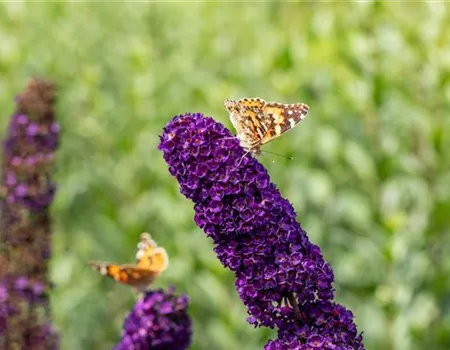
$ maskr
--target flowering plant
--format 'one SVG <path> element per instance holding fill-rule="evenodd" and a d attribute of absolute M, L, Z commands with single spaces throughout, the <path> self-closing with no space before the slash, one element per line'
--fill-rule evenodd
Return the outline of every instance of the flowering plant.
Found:
<path fill-rule="evenodd" d="M 160 138 L 160 148 L 168 165 L 170 174 L 179 182 L 181 193 L 194 202 L 195 222 L 214 241 L 216 254 L 223 265 L 233 271 L 236 277 L 236 288 L 250 316 L 247 320 L 255 326 L 278 327 L 278 339 L 268 342 L 265 349 L 310 349 L 313 343 L 316 348 L 343 349 L 363 349 L 362 338 L 357 332 L 352 313 L 334 302 L 333 271 L 323 257 L 319 248 L 310 242 L 305 232 L 296 220 L 296 213 L 289 201 L 283 198 L 276 186 L 272 183 L 266 170 L 256 159 L 245 153 L 239 143 L 223 125 L 199 113 L 175 116 L 166 126 Z"/>
<path fill-rule="evenodd" d="M 50 287 L 47 274 L 48 262 L 51 256 L 50 242 L 51 224 L 49 209 L 55 193 L 55 187 L 51 177 L 51 172 L 56 149 L 58 145 L 59 127 L 55 120 L 54 105 L 55 97 L 53 84 L 39 79 L 31 79 L 24 91 L 16 99 L 17 108 L 11 119 L 3 146 L 2 183 L 0 189 L 1 218 L 0 225 L 0 348 L 18 348 L 29 349 L 33 343 L 33 349 L 58 349 L 57 338 L 51 327 L 48 295 Z"/>

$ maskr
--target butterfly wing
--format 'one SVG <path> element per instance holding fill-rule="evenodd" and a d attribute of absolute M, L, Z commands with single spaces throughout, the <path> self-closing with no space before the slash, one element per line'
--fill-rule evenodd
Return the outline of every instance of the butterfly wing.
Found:
<path fill-rule="evenodd" d="M 149 260 L 151 260 L 150 261 L 149 265 L 145 267 L 151 271 L 158 273 L 158 274 L 164 271 L 168 266 L 169 262 L 168 255 L 165 249 L 161 247 L 157 247 Z"/>
<path fill-rule="evenodd" d="M 236 137 L 240 140 L 241 146 L 247 149 L 250 149 L 259 144 L 266 133 L 268 128 L 267 121 L 265 120 L 263 110 L 266 103 L 265 101 L 259 98 L 244 98 L 237 101 L 230 100 L 226 100 L 224 105 L 230 113 L 230 118 L 232 123 L 236 130 Z"/>
<path fill-rule="evenodd" d="M 145 268 L 149 263 L 149 258 L 153 253 L 155 249 L 157 246 L 156 242 L 152 239 L 150 234 L 146 232 L 145 232 L 140 235 L 140 240 L 137 246 L 138 250 L 136 254 L 136 265 L 140 267 L 144 267 Z"/>
<path fill-rule="evenodd" d="M 295 127 L 299 122 L 305 118 L 309 110 L 309 106 L 303 103 L 285 104 L 271 102 L 265 104 L 263 111 L 265 123 L 267 126 L 266 134 L 261 138 L 260 143 L 262 145 L 267 143 Z"/>
<path fill-rule="evenodd" d="M 152 282 L 159 273 L 148 269 L 138 267 L 134 265 L 128 264 L 119 265 L 111 263 L 98 261 L 92 261 L 88 264 L 95 270 L 96 270 L 103 275 L 123 284 L 132 286 L 138 288 L 146 287 Z"/>
<path fill-rule="evenodd" d="M 145 255 L 138 261 L 137 267 L 160 273 L 164 271 L 167 267 L 169 262 L 167 253 L 165 249 L 161 247 L 157 247 L 152 249 L 151 254 Z"/>
<path fill-rule="evenodd" d="M 158 247 L 156 243 L 147 232 L 141 235 L 140 243 L 138 245 L 138 251 L 136 255 L 136 263 L 137 267 L 149 270 L 155 272 L 160 273 L 166 269 L 168 265 L 168 255 L 165 249 L 161 247 Z"/>

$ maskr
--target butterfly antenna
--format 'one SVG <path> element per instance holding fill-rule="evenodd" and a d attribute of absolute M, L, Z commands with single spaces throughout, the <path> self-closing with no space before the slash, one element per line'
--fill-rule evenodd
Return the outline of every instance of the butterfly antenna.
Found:
<path fill-rule="evenodd" d="M 289 160 L 294 160 L 294 157 L 292 156 L 288 156 L 280 154 L 277 153 L 264 150 L 263 150 L 260 152 L 265 153 L 275 155 L 283 158 Z"/>

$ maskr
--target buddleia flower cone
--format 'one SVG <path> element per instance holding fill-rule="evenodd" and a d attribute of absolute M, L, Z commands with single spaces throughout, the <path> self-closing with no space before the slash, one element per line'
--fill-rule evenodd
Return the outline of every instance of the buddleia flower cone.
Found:
<path fill-rule="evenodd" d="M 305 232 L 297 221 L 294 208 L 281 194 L 271 181 L 266 169 L 253 157 L 245 153 L 238 141 L 224 126 L 213 119 L 198 113 L 175 116 L 166 126 L 160 138 L 160 147 L 170 172 L 179 182 L 180 192 L 194 203 L 195 222 L 214 242 L 214 250 L 223 265 L 233 271 L 236 277 L 236 288 L 250 316 L 247 321 L 256 326 L 277 327 L 279 332 L 278 339 L 268 343 L 266 349 L 300 349 L 317 335 L 324 336 L 323 342 L 330 348 L 342 348 L 363 349 L 361 338 L 357 333 L 352 314 L 334 302 L 333 271 L 322 255 L 319 247 L 310 242 Z"/>
<path fill-rule="evenodd" d="M 48 279 L 48 262 L 51 256 L 51 220 L 49 211 L 55 192 L 55 186 L 51 177 L 52 168 L 58 143 L 59 127 L 55 120 L 54 104 L 55 100 L 55 89 L 52 83 L 39 79 L 31 79 L 22 93 L 16 97 L 16 109 L 11 118 L 3 146 L 2 180 L 0 188 L 0 204 L 1 208 L 0 227 L 0 349 L 58 349 L 57 337 L 51 326 L 48 293 L 51 285 Z"/>
<path fill-rule="evenodd" d="M 173 288 L 166 291 L 161 289 L 147 291 L 136 303 L 133 309 L 128 315 L 125 320 L 121 340 L 113 350 L 182 350 L 189 348 L 191 337 L 191 321 L 187 312 L 188 306 L 188 298 L 184 295 L 177 296 Z"/>

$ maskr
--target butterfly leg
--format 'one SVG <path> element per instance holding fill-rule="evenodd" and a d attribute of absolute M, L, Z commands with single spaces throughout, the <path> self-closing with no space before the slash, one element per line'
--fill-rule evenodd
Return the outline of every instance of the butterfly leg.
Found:
<path fill-rule="evenodd" d="M 242 156 L 237 166 L 239 167 L 239 166 L 246 155 L 250 153 L 256 155 L 262 154 L 261 153 L 260 149 L 261 143 L 262 142 L 258 141 L 251 144 L 248 148 L 246 147 L 243 148 L 247 149 L 246 153 Z"/>
<path fill-rule="evenodd" d="M 250 151 L 246 151 L 239 161 L 237 167 L 239 167 L 242 161 L 245 157 L 246 155 L 247 157 L 247 153 L 248 154 L 252 151 L 248 150 Z"/>

